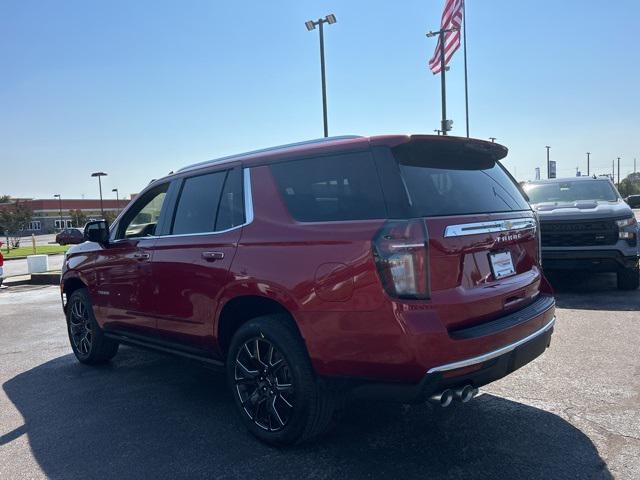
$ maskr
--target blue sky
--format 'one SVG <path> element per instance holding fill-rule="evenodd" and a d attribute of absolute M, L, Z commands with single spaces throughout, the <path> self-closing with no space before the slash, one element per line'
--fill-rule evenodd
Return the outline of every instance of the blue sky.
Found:
<path fill-rule="evenodd" d="M 66 198 L 97 197 L 97 184 L 89 175 L 94 170 L 106 171 L 105 191 L 117 186 L 122 194 L 137 192 L 150 181 L 184 165 L 231 153 L 322 136 L 322 120 L 317 32 L 307 32 L 303 21 L 334 12 L 339 22 L 326 28 L 326 45 L 330 135 L 433 132 L 440 122 L 439 76 L 433 76 L 425 66 L 435 44 L 423 34 L 438 26 L 443 0 L 399 1 L 209 1 L 112 0 L 108 2 L 5 0 L 0 5 L 0 195 L 47 197 L 59 192 Z M 610 173 L 612 159 L 622 157 L 622 174 L 632 171 L 634 157 L 640 158 L 640 111 L 640 42 L 636 34 L 640 3 L 633 0 L 617 0 L 615 8 L 605 0 L 560 1 L 467 0 L 471 136 L 482 138 L 494 136 L 511 150 L 505 163 L 518 179 L 532 178 L 535 166 L 544 166 L 545 145 L 551 145 L 560 176 L 574 175 L 577 164 L 586 171 L 585 151 L 592 152 L 592 171 Z M 454 120 L 453 134 L 464 135 L 462 49 L 455 55 L 447 78 L 449 117 Z"/>

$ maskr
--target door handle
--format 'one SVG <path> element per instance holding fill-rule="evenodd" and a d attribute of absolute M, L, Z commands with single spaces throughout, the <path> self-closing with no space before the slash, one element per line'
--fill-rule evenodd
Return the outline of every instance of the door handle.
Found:
<path fill-rule="evenodd" d="M 201 257 L 207 261 L 212 262 L 218 260 L 220 260 L 224 258 L 224 253 L 222 252 L 213 251 L 209 251 L 207 252 L 202 252 Z"/>
<path fill-rule="evenodd" d="M 146 260 L 147 260 L 150 258 L 150 254 L 149 253 L 137 252 L 133 254 L 133 256 L 134 258 L 141 261 Z"/>

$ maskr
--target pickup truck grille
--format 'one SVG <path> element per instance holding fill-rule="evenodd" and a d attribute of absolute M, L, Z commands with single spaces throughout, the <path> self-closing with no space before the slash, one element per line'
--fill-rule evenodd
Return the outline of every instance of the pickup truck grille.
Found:
<path fill-rule="evenodd" d="M 541 222 L 542 246 L 561 246 L 565 247 L 580 246 L 595 246 L 612 245 L 616 243 L 618 239 L 618 229 L 614 220 L 590 220 L 588 221 L 573 221 L 557 222 L 545 221 Z"/>

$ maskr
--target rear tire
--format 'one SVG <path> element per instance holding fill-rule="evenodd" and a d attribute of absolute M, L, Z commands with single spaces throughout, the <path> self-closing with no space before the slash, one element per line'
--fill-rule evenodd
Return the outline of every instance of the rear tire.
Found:
<path fill-rule="evenodd" d="M 229 385 L 243 423 L 258 439 L 272 445 L 287 445 L 304 442 L 322 434 L 330 427 L 335 405 L 334 396 L 316 377 L 303 341 L 287 315 L 267 315 L 250 320 L 239 328 L 232 339 L 227 358 L 227 373 Z"/>
<path fill-rule="evenodd" d="M 68 334 L 71 346 L 76 357 L 82 364 L 95 365 L 105 363 L 109 361 L 117 354 L 119 343 L 115 341 L 105 337 L 96 320 L 88 292 L 84 287 L 73 292 L 69 297 L 66 309 L 67 324 Z"/>
<path fill-rule="evenodd" d="M 640 286 L 640 267 L 638 266 L 632 268 L 627 268 L 618 272 L 617 275 L 617 288 L 620 290 L 637 290 Z"/>

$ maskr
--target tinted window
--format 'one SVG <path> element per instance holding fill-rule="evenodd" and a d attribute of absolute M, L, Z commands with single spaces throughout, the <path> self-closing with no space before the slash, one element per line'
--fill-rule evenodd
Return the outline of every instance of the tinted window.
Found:
<path fill-rule="evenodd" d="M 386 218 L 386 213 L 384 201 L 375 167 L 369 153 L 356 153 L 300 160 L 271 165 L 271 169 L 279 189 L 291 214 L 296 220 L 305 222 L 318 221 L 330 221 Z"/>
<path fill-rule="evenodd" d="M 458 170 L 400 165 L 401 174 L 406 186 L 413 210 L 417 216 L 432 216 L 503 212 L 529 209 L 529 206 L 516 186 L 497 163 L 492 168 L 477 170 Z"/>
<path fill-rule="evenodd" d="M 220 200 L 221 193 L 227 172 L 223 171 L 188 178 L 184 181 L 179 198 L 173 224 L 172 234 L 180 234 L 213 232 L 215 228 L 216 217 Z"/>
<path fill-rule="evenodd" d="M 218 231 L 229 229 L 244 223 L 244 209 L 242 179 L 242 168 L 235 168 L 229 172 L 225 184 L 220 201 L 215 230 Z"/>
<path fill-rule="evenodd" d="M 577 181 L 566 181 L 550 183 L 532 184 L 525 185 L 525 190 L 530 199 L 531 203 L 556 202 L 573 202 L 583 200 L 617 201 L 618 197 L 613 187 L 608 181 L 598 180 L 581 180 Z"/>
<path fill-rule="evenodd" d="M 149 236 L 155 235 L 156 226 L 159 218 L 169 184 L 167 183 L 156 187 L 142 195 L 132 206 L 126 213 L 119 225 L 116 238 L 129 238 Z"/>
<path fill-rule="evenodd" d="M 494 160 L 489 152 L 459 148 L 457 143 L 419 141 L 400 145 L 392 149 L 376 149 L 376 155 L 380 168 L 384 167 L 383 172 L 387 201 L 393 200 L 397 206 L 391 210 L 392 216 L 438 216 L 505 212 L 531 210 L 529 205 L 516 184 L 499 163 Z M 403 210 L 402 203 L 395 197 L 400 197 L 409 204 Z"/>

